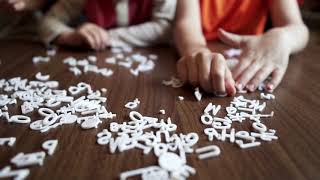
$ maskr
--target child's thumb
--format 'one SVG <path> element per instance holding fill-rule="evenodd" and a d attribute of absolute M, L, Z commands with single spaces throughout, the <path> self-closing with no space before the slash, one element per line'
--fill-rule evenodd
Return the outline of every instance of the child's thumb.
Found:
<path fill-rule="evenodd" d="M 245 36 L 243 36 L 231 33 L 224 30 L 220 28 L 218 31 L 218 36 L 220 40 L 224 43 L 233 47 L 235 47 L 240 48 L 241 42 L 243 42 L 245 38 Z"/>

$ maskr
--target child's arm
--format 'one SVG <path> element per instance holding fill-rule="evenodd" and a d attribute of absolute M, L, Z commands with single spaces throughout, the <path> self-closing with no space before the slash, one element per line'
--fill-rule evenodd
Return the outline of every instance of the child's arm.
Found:
<path fill-rule="evenodd" d="M 161 43 L 164 41 L 168 41 L 171 33 L 171 24 L 174 18 L 176 6 L 176 0 L 154 0 L 155 5 L 153 9 L 152 20 L 141 24 L 128 27 L 124 27 L 108 30 L 108 34 L 110 46 L 136 46 L 143 47 Z"/>
<path fill-rule="evenodd" d="M 50 43 L 58 37 L 61 33 L 74 31 L 75 30 L 67 25 L 73 19 L 78 16 L 81 12 L 83 6 L 84 0 L 59 0 L 53 5 L 43 18 L 40 23 L 39 32 L 41 37 L 46 44 Z"/>
<path fill-rule="evenodd" d="M 189 0 L 187 3 L 183 0 L 178 0 L 176 16 L 174 28 L 174 38 L 176 46 L 181 56 L 190 55 L 194 52 L 202 49 L 206 51 L 211 52 L 208 50 L 206 41 L 203 35 L 202 30 L 200 18 L 200 9 L 199 5 L 198 0 Z"/>
<path fill-rule="evenodd" d="M 274 27 L 263 35 L 257 36 L 240 36 L 220 30 L 219 35 L 221 40 L 230 45 L 242 48 L 244 51 L 239 60 L 240 60 L 239 64 L 233 69 L 233 76 L 237 83 L 237 88 L 241 89 L 245 87 L 250 91 L 254 91 L 261 82 L 262 82 L 270 75 L 272 76 L 270 81 L 266 84 L 267 90 L 271 91 L 278 86 L 285 73 L 290 55 L 303 49 L 307 44 L 309 35 L 307 27 L 304 24 L 301 18 L 298 5 L 296 0 L 283 0 L 279 1 L 272 1 L 271 7 L 271 15 Z"/>
<path fill-rule="evenodd" d="M 0 0 L 0 9 L 12 11 L 16 12 L 25 11 L 33 11 L 37 10 L 43 6 L 44 2 L 44 0 Z"/>
<path fill-rule="evenodd" d="M 40 34 L 44 42 L 48 44 L 54 41 L 56 43 L 60 45 L 77 46 L 88 45 L 90 48 L 98 50 L 105 48 L 107 44 L 107 34 L 104 29 L 94 24 L 90 23 L 85 23 L 79 27 L 75 29 L 67 25 L 73 19 L 80 15 L 84 6 L 85 0 L 61 0 L 54 4 L 53 6 L 45 16 L 40 24 Z"/>
<path fill-rule="evenodd" d="M 271 14 L 273 25 L 274 27 L 278 27 L 279 31 L 283 31 L 284 36 L 286 36 L 287 47 L 288 45 L 291 53 L 296 53 L 304 49 L 306 46 L 308 42 L 309 38 L 309 31 L 308 29 L 303 22 L 299 9 L 298 4 L 296 1 L 287 0 L 283 0 L 281 1 L 277 1 L 272 4 L 271 10 Z"/>
<path fill-rule="evenodd" d="M 220 54 L 211 52 L 207 47 L 206 41 L 202 31 L 198 0 L 179 0 L 177 8 L 176 19 L 174 30 L 175 42 L 181 57 L 177 64 L 178 75 L 183 81 L 188 82 L 195 86 L 201 86 L 206 92 L 213 92 L 219 95 L 229 94 L 230 95 L 234 95 L 236 91 L 234 85 L 235 84 L 230 71 L 226 64 L 224 57 Z"/>

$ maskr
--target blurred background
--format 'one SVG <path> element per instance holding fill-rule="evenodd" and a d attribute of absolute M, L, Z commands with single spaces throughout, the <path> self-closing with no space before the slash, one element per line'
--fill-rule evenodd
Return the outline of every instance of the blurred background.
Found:
<path fill-rule="evenodd" d="M 320 0 L 304 0 L 304 4 L 301 6 L 303 18 L 304 18 L 305 22 L 310 28 L 315 29 L 316 27 L 316 29 L 320 28 Z"/>
<path fill-rule="evenodd" d="M 38 42 L 39 40 L 37 30 L 35 24 L 39 19 L 41 13 L 29 12 L 13 13 L 9 13 L 7 8 L 3 8 L 5 9 L 0 9 L 0 39 L 24 39 Z M 304 21 L 310 29 L 311 35 L 315 38 L 311 38 L 312 41 L 318 42 L 320 38 L 320 0 L 297 0 L 300 2 L 300 6 L 302 14 Z M 47 12 L 47 10 L 58 0 L 37 0 L 39 1 L 31 0 L 26 0 L 34 3 L 32 3 L 31 9 L 39 9 L 43 13 Z M 79 22 L 83 21 L 84 17 L 80 17 L 74 24 L 78 24 Z M 266 28 L 273 27 L 270 18 Z M 4 1 L 0 0 L 0 5 L 2 1 Z"/>

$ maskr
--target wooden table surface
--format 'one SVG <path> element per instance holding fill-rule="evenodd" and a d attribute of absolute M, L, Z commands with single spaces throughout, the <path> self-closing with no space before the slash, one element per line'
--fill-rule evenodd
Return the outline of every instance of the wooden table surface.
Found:
<path fill-rule="evenodd" d="M 161 85 L 161 81 L 175 74 L 175 66 L 177 55 L 173 48 L 163 47 L 136 50 L 145 53 L 154 53 L 159 55 L 155 69 L 151 72 L 144 73 L 137 77 L 131 75 L 126 68 L 105 64 L 104 59 L 111 54 L 108 50 L 100 53 L 59 49 L 57 54 L 50 62 L 36 65 L 32 64 L 32 57 L 38 55 L 45 55 L 45 49 L 39 44 L 24 42 L 0 41 L 0 78 L 8 78 L 19 76 L 32 80 L 38 71 L 50 75 L 52 80 L 60 81 L 60 88 L 66 88 L 81 81 L 90 83 L 94 89 L 108 88 L 107 98 L 108 98 L 107 108 L 118 115 L 113 121 L 122 122 L 127 121 L 129 110 L 124 108 L 125 103 L 137 97 L 141 102 L 138 111 L 144 115 L 159 117 L 159 109 L 165 109 L 166 113 L 178 126 L 177 132 L 187 133 L 192 132 L 198 133 L 200 138 L 197 147 L 214 144 L 221 148 L 221 156 L 205 160 L 198 160 L 195 154 L 187 155 L 187 163 L 196 169 L 197 173 L 189 179 L 262 179 L 301 180 L 305 179 L 314 180 L 320 179 L 320 79 L 319 75 L 320 65 L 319 57 L 320 53 L 320 42 L 318 36 L 313 34 L 306 50 L 292 57 L 286 74 L 279 88 L 274 92 L 276 100 L 268 102 L 267 111 L 274 111 L 275 117 L 265 123 L 270 128 L 276 129 L 280 140 L 269 142 L 263 142 L 261 146 L 249 149 L 241 149 L 235 144 L 217 141 L 209 142 L 203 132 L 204 126 L 199 120 L 203 110 L 209 102 L 228 106 L 232 98 L 218 98 L 206 94 L 201 102 L 197 102 L 193 95 L 193 88 L 187 86 L 182 88 L 175 89 Z M 96 134 L 108 126 L 111 121 L 103 122 L 98 129 L 83 130 L 77 125 L 66 125 L 43 134 L 29 129 L 28 125 L 9 124 L 4 119 L 0 119 L 0 137 L 14 136 L 18 139 L 13 147 L 4 146 L 0 147 L 0 168 L 10 164 L 10 159 L 20 152 L 30 153 L 41 150 L 41 144 L 47 139 L 59 139 L 58 147 L 54 155 L 46 158 L 43 166 L 31 167 L 28 179 L 51 179 L 55 180 L 68 179 L 118 179 L 121 172 L 157 164 L 157 159 L 153 154 L 143 155 L 141 150 L 132 150 L 121 153 L 110 154 L 106 147 L 101 146 L 96 143 Z M 68 71 L 68 67 L 61 62 L 65 57 L 72 56 L 80 59 L 90 55 L 97 55 L 99 66 L 110 67 L 114 70 L 114 75 L 108 78 L 90 73 L 76 77 Z M 249 131 L 251 123 L 247 122 L 235 127 Z M 256 100 L 259 96 L 259 92 L 246 95 L 245 96 Z M 212 48 L 221 50 L 222 46 L 212 43 Z M 177 101 L 177 95 L 185 96 L 185 101 Z"/>

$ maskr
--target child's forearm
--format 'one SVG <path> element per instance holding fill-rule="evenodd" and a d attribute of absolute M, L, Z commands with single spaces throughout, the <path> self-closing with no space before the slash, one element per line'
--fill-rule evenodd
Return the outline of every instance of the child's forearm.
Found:
<path fill-rule="evenodd" d="M 50 43 L 58 37 L 61 33 L 66 32 L 70 32 L 74 29 L 67 25 L 72 19 L 76 17 L 80 14 L 85 2 L 85 0 L 60 0 L 55 3 L 41 20 L 39 24 L 39 33 L 42 40 L 45 44 L 49 44 Z"/>
<path fill-rule="evenodd" d="M 182 0 L 178 1 L 174 31 L 174 35 L 176 46 L 180 55 L 183 56 L 191 55 L 195 51 L 202 49 L 206 49 L 207 47 L 206 41 L 202 32 L 200 13 L 200 9 L 198 0 L 187 0 L 189 1 Z"/>
<path fill-rule="evenodd" d="M 155 21 L 151 21 L 137 25 L 128 27 L 115 28 L 115 29 L 108 30 L 109 40 L 110 46 L 116 47 L 117 46 L 125 46 L 142 47 L 151 46 L 157 44 L 159 44 L 166 41 L 169 41 L 168 35 L 170 34 L 171 29 L 171 25 L 169 21 L 165 20 L 159 20 Z"/>
<path fill-rule="evenodd" d="M 274 28 L 271 30 L 269 31 L 274 31 L 280 34 L 285 42 L 289 50 L 290 54 L 293 54 L 298 52 L 304 49 L 306 46 L 308 42 L 309 36 L 309 32 L 307 27 L 303 24 L 293 24 L 291 25 L 287 25 L 282 27 L 278 27 Z"/>
<path fill-rule="evenodd" d="M 172 28 L 172 23 L 174 18 L 176 6 L 176 0 L 154 0 L 154 5 L 151 20 L 147 22 L 140 24 L 128 27 L 123 27 L 112 29 L 108 31 L 110 43 L 111 46 L 133 46 L 144 47 L 162 43 L 170 41 L 169 40 Z"/>
<path fill-rule="evenodd" d="M 48 17 L 46 17 L 40 22 L 39 29 L 39 33 L 41 38 L 44 44 L 45 43 L 47 45 L 54 41 L 60 34 L 73 31 L 73 28 L 72 28 L 61 22 L 56 20 L 56 19 Z M 58 44 L 60 44 L 59 42 Z"/>
<path fill-rule="evenodd" d="M 207 48 L 207 44 L 205 39 L 201 32 L 197 32 L 198 30 L 187 28 L 190 27 L 187 23 L 188 22 L 178 22 L 175 27 L 174 30 L 175 43 L 179 53 L 181 56 L 190 55 L 194 52 L 200 49 L 205 49 Z"/>
<path fill-rule="evenodd" d="M 293 0 L 283 0 L 279 1 L 272 1 L 270 13 L 271 14 L 272 22 L 274 27 L 271 31 L 279 32 L 281 34 L 281 38 L 285 41 L 286 45 L 289 49 L 289 54 L 295 53 L 303 49 L 307 44 L 309 37 L 309 33 L 308 29 L 304 24 L 302 19 L 297 1 Z"/>

